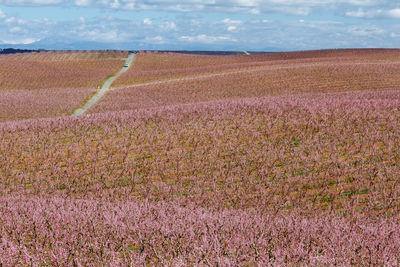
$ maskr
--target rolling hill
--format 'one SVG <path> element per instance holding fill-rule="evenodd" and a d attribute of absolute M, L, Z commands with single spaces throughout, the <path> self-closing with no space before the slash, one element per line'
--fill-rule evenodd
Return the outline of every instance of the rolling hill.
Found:
<path fill-rule="evenodd" d="M 206 265 L 237 266 L 270 265 L 395 265 L 400 263 L 399 225 L 400 193 L 400 93 L 398 89 L 400 62 L 400 50 L 368 49 L 354 49 L 218 56 L 165 53 L 139 53 L 131 68 L 117 79 L 110 90 L 85 114 L 78 116 L 62 116 L 58 110 L 49 112 L 53 118 L 40 118 L 41 102 L 31 97 L 31 119 L 20 121 L 12 114 L 4 117 L 9 121 L 0 123 L 0 236 L 0 263 L 7 265 L 145 265 L 149 266 Z M 97 53 L 77 56 L 90 59 L 91 64 L 68 65 L 63 56 L 52 53 L 39 60 L 49 59 L 61 68 L 88 68 L 86 73 L 76 77 L 66 75 L 52 81 L 51 76 L 35 81 L 37 86 L 28 91 L 30 83 L 24 67 L 15 64 L 17 72 L 22 73 L 13 86 L 9 85 L 0 91 L 13 92 L 24 86 L 24 92 L 68 90 L 90 90 L 122 64 L 121 59 L 126 53 L 105 56 Z M 82 104 L 89 94 L 81 93 L 68 102 L 69 110 Z M 13 102 L 14 109 L 27 110 L 23 103 Z M 14 56 L 21 60 L 30 60 L 30 54 Z M 6 79 L 1 78 L 0 84 L 12 84 Z M 57 102 L 56 98 L 47 98 L 50 104 Z"/>

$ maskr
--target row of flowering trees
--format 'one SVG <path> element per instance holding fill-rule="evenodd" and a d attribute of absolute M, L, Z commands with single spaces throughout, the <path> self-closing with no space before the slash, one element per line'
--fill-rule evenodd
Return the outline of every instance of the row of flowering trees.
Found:
<path fill-rule="evenodd" d="M 395 265 L 399 263 L 398 213 L 399 209 L 400 93 L 395 90 L 312 95 L 286 96 L 217 101 L 134 111 L 108 112 L 74 118 L 69 117 L 1 123 L 0 170 L 2 199 L 0 207 L 1 259 L 3 264 L 79 264 L 124 264 L 204 265 L 295 264 L 316 265 L 320 264 Z"/>
<path fill-rule="evenodd" d="M 89 115 L 2 122 L 0 128 L 0 265 L 133 266 L 205 266 L 304 266 L 346 265 L 365 266 L 400 266 L 400 179 L 400 92 L 397 87 L 398 57 L 394 50 L 345 50 L 302 52 L 267 55 L 260 61 L 260 55 L 228 57 L 219 71 L 192 74 L 179 81 L 160 82 L 155 75 L 147 84 L 108 92 Z M 15 90 L 4 91 L 7 101 L 0 104 L 17 114 L 24 108 L 39 116 L 43 111 L 36 105 L 25 103 L 46 103 L 39 99 L 43 91 L 48 99 L 50 114 L 57 105 L 72 107 L 79 97 L 73 89 L 64 88 L 59 95 L 51 95 L 56 90 L 46 89 L 17 92 L 39 93 L 28 102 L 29 95 L 17 95 Z M 208 68 L 207 57 L 196 68 Z M 137 57 L 160 56 L 164 54 L 145 54 Z M 185 61 L 180 56 L 176 64 Z"/>

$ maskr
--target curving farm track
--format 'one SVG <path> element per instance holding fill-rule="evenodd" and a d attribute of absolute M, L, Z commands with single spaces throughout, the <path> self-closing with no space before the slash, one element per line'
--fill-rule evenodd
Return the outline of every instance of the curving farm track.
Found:
<path fill-rule="evenodd" d="M 131 53 L 127 58 L 123 68 L 115 75 L 108 78 L 102 86 L 100 90 L 97 91 L 95 95 L 94 95 L 85 103 L 83 107 L 77 109 L 71 114 L 77 116 L 84 114 L 82 113 L 84 113 L 98 101 L 110 88 L 110 87 L 115 80 L 122 74 L 128 70 L 132 63 L 135 57 L 135 53 Z"/>

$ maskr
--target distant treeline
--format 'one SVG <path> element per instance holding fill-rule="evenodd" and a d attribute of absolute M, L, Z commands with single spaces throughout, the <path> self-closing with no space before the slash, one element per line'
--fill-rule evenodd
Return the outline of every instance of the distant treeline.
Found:
<path fill-rule="evenodd" d="M 35 50 L 21 49 L 17 49 L 11 48 L 1 49 L 0 47 L 0 54 L 7 54 L 24 53 L 36 52 L 45 51 L 43 50 Z"/>

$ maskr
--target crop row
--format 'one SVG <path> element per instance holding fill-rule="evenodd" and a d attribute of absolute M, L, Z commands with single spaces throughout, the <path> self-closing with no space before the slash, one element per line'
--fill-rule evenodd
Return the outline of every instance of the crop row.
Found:
<path fill-rule="evenodd" d="M 93 59 L 93 60 L 101 58 L 108 59 L 118 59 L 126 57 L 129 53 L 126 51 L 108 51 L 110 50 L 104 51 L 99 50 L 95 51 L 90 50 L 88 51 L 79 50 L 74 51 L 44 51 L 28 53 L 18 54 L 10 54 L 2 55 L 2 57 L 11 59 L 26 60 L 34 60 L 39 62 L 48 61 L 53 61 L 76 60 L 86 60 Z"/>
<path fill-rule="evenodd" d="M 373 220 L 360 216 L 354 216 L 350 221 L 336 215 L 307 217 L 295 215 L 277 215 L 265 214 L 254 211 L 230 210 L 214 212 L 191 205 L 186 207 L 163 201 L 152 203 L 147 201 L 109 202 L 105 201 L 15 196 L 1 196 L 0 204 L 0 264 L 8 266 L 24 265 L 37 266 L 41 265 L 62 266 L 136 266 L 149 265 L 180 266 L 184 265 L 239 266 L 259 265 L 266 266 L 313 265 L 396 266 L 400 264 L 400 247 L 399 220 L 394 218 Z"/>
<path fill-rule="evenodd" d="M 175 106 L 167 108 L 88 115 L 81 118 L 66 118 L 5 123 L 1 125 L 0 163 L 1 191 L 6 192 L 23 192 L 36 195 L 58 194 L 82 197 L 92 196 L 100 198 L 127 198 L 177 201 L 215 208 L 259 208 L 267 212 L 281 212 L 287 210 L 296 210 L 309 213 L 331 210 L 344 213 L 356 211 L 374 216 L 396 214 L 400 207 L 400 182 L 399 178 L 400 146 L 400 93 L 396 91 L 386 91 L 262 98 Z"/>
<path fill-rule="evenodd" d="M 1 75 L 0 86 L 0 90 L 26 90 L 47 89 L 70 88 L 94 88 L 102 83 L 107 76 L 113 74 L 121 67 L 124 61 L 122 57 L 118 58 L 112 57 L 111 51 L 109 56 L 105 57 L 103 53 L 66 53 L 58 55 L 58 53 L 52 52 L 50 53 L 32 53 L 32 54 L 0 56 L 0 71 Z M 67 58 L 63 57 L 67 54 Z"/>
<path fill-rule="evenodd" d="M 0 122 L 28 119 L 52 117 L 67 115 L 69 115 L 87 99 L 91 95 L 95 92 L 96 88 L 86 89 L 63 89 L 49 89 L 27 90 L 0 90 Z"/>
<path fill-rule="evenodd" d="M 113 90 L 90 110 L 91 113 L 146 108 L 161 106 L 192 103 L 223 99 L 234 99 L 246 97 L 259 97 L 275 95 L 288 95 L 314 93 L 322 93 L 365 90 L 391 90 L 398 88 L 398 74 L 400 70 L 400 64 L 374 63 L 370 62 L 364 63 L 327 63 L 316 62 L 312 63 L 300 63 L 285 65 L 262 66 L 219 74 L 218 73 L 171 80 L 172 81 L 151 82 L 141 85 Z"/>
<path fill-rule="evenodd" d="M 191 76 L 199 74 L 222 72 L 229 70 L 242 69 L 247 69 L 252 67 L 278 65 L 291 66 L 292 64 L 307 63 L 337 63 L 350 62 L 354 63 L 359 62 L 371 62 L 388 63 L 399 62 L 400 58 L 400 50 L 390 50 L 366 49 L 364 50 L 335 50 L 281 53 L 268 53 L 254 54 L 249 56 L 245 55 L 225 56 L 208 56 L 177 54 L 161 54 L 157 53 L 143 54 L 138 55 L 132 68 L 117 80 L 115 86 L 119 87 L 147 81 L 152 81 Z"/>

